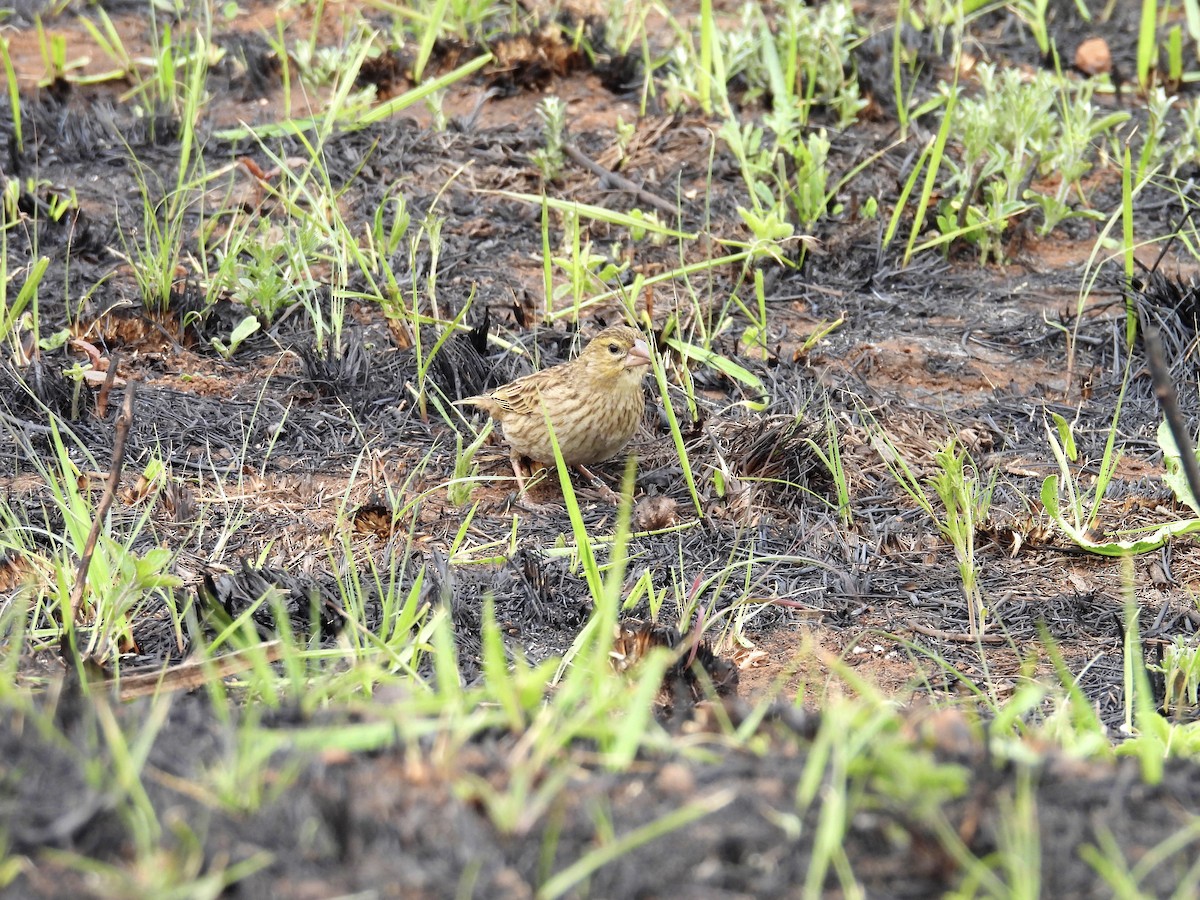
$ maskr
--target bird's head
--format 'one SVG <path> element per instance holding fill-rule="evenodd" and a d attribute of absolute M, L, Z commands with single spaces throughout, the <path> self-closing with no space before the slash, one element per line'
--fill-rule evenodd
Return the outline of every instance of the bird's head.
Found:
<path fill-rule="evenodd" d="M 638 383 L 652 364 L 647 342 L 638 331 L 628 326 L 618 325 L 606 328 L 590 341 L 581 354 L 580 361 L 595 378 L 605 380 L 616 379 L 622 382 Z"/>

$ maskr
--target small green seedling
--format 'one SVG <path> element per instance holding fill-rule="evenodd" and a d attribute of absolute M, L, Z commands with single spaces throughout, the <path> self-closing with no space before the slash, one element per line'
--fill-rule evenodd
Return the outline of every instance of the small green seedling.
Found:
<path fill-rule="evenodd" d="M 260 329 L 261 325 L 256 316 L 248 315 L 232 330 L 230 337 L 230 342 L 227 347 L 219 338 L 213 338 L 210 343 L 226 360 L 230 359 L 244 341 Z"/>

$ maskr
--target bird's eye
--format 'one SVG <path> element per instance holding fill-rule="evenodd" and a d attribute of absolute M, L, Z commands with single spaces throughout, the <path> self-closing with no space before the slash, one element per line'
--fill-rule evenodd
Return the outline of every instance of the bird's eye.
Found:
<path fill-rule="evenodd" d="M 614 355 L 618 354 L 620 352 L 620 348 L 618 344 L 614 343 L 609 343 L 608 348 L 609 352 Z"/>

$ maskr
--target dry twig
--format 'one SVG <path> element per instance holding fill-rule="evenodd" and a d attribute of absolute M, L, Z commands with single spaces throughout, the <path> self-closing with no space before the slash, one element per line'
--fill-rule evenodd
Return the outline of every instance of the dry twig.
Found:
<path fill-rule="evenodd" d="M 124 462 L 126 442 L 132 421 L 132 406 L 136 383 L 131 381 L 126 387 L 123 404 L 114 426 L 114 444 L 108 481 L 97 508 L 92 526 L 87 538 L 77 572 L 76 581 L 70 596 L 69 623 L 72 627 L 75 623 L 86 587 L 90 565 L 104 520 L 115 496 Z"/>

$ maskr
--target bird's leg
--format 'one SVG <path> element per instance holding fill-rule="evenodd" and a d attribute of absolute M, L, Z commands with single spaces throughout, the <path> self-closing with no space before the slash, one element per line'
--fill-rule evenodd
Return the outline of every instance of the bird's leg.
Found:
<path fill-rule="evenodd" d="M 603 481 L 582 464 L 576 464 L 575 467 L 591 484 L 595 488 L 599 491 L 603 499 L 615 505 L 619 505 L 621 499 L 620 495 L 614 491 Z"/>
<path fill-rule="evenodd" d="M 525 477 L 522 471 L 521 460 L 520 454 L 513 452 L 510 457 L 511 463 L 518 486 L 518 494 L 525 494 Z"/>

